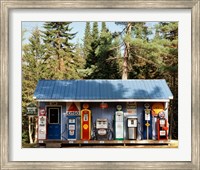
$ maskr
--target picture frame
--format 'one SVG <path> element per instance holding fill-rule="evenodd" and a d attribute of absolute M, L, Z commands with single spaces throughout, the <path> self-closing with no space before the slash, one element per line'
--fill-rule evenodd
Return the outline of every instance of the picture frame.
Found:
<path fill-rule="evenodd" d="M 115 1 L 75 1 L 19 1 L 1 0 L 1 57 L 0 61 L 1 69 L 1 94 L 0 92 L 1 100 L 0 104 L 1 134 L 1 148 L 0 152 L 1 162 L 1 169 L 163 169 L 163 167 L 167 167 L 167 169 L 200 169 L 199 150 L 200 143 L 199 120 L 199 108 L 200 110 L 199 101 L 199 81 L 200 69 L 199 71 L 200 57 L 199 50 L 200 44 L 200 35 L 199 31 L 200 15 L 200 0 L 170 1 L 171 0 L 152 1 L 121 1 L 123 0 Z M 57 161 L 49 162 L 43 162 L 9 161 L 9 97 L 9 32 L 9 9 L 30 9 L 38 9 L 44 8 L 53 9 L 57 9 L 62 8 L 67 9 L 71 8 L 82 9 L 104 9 L 102 8 L 111 9 L 115 8 L 118 9 L 153 9 L 151 8 L 160 9 L 191 9 L 192 13 L 192 76 L 191 74 L 192 82 L 192 104 L 191 102 L 192 110 L 192 128 L 191 126 L 192 134 L 192 161 L 188 162 L 104 162 L 55 162 Z"/>

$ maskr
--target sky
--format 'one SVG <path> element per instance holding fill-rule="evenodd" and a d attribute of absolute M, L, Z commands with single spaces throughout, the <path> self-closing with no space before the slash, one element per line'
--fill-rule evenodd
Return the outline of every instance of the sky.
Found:
<path fill-rule="evenodd" d="M 73 43 L 77 43 L 78 42 L 82 44 L 83 43 L 83 39 L 84 35 L 86 22 L 72 22 L 71 27 L 73 28 L 72 30 L 73 32 L 77 32 L 76 36 L 72 41 Z M 41 31 L 43 28 L 43 26 L 44 22 L 22 22 L 22 30 L 26 29 L 26 32 L 24 36 L 25 39 L 23 43 L 28 43 L 28 39 L 31 37 L 31 33 L 34 29 L 38 27 Z M 116 26 L 115 22 L 106 22 L 106 25 L 107 27 L 111 32 L 120 31 L 123 29 L 123 26 L 117 25 Z M 152 26 L 156 23 L 154 22 L 148 22 L 147 25 Z M 101 22 L 98 22 L 99 30 L 101 29 Z M 90 26 L 92 29 L 92 22 Z"/>
<path fill-rule="evenodd" d="M 26 32 L 24 36 L 25 40 L 24 43 L 28 43 L 28 40 L 31 35 L 31 33 L 34 29 L 38 27 L 41 31 L 43 28 L 43 26 L 44 22 L 22 22 L 22 30 L 26 29 Z M 72 29 L 73 27 L 72 32 L 77 32 L 76 36 L 73 40 L 75 44 L 78 40 L 81 43 L 83 43 L 83 37 L 84 35 L 86 22 L 72 22 L 71 27 Z M 119 31 L 123 29 L 123 26 L 116 25 L 115 22 L 106 22 L 106 25 L 108 29 L 112 32 Z M 99 30 L 101 29 L 101 22 L 98 22 Z M 92 23 L 91 26 L 90 24 L 91 28 L 92 28 Z"/>

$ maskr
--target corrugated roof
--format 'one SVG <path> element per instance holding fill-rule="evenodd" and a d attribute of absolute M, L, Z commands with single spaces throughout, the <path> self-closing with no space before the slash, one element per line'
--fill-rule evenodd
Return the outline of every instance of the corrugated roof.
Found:
<path fill-rule="evenodd" d="M 39 101 L 115 101 L 113 100 L 122 101 L 152 101 L 159 100 L 157 101 L 166 100 L 164 101 L 174 98 L 165 80 L 163 79 L 154 79 L 150 80 L 138 79 L 130 79 L 128 80 L 39 80 L 34 94 L 34 98 Z"/>

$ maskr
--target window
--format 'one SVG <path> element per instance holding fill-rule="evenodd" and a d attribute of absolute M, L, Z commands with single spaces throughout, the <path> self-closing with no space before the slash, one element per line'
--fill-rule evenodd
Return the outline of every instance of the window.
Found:
<path fill-rule="evenodd" d="M 49 124 L 59 124 L 60 123 L 59 120 L 59 108 L 49 108 L 49 116 L 48 114 L 49 118 Z"/>

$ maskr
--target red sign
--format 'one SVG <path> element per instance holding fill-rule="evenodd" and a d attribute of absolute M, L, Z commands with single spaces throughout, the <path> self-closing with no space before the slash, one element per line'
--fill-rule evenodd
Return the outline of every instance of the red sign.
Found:
<path fill-rule="evenodd" d="M 74 115 L 72 116 L 76 115 L 74 116 L 79 116 L 80 114 L 79 110 L 76 105 L 75 103 L 72 103 L 69 108 L 66 114 L 69 115 Z"/>
<path fill-rule="evenodd" d="M 101 103 L 100 105 L 100 109 L 101 108 L 103 109 L 108 108 L 108 104 L 106 103 Z"/>
<path fill-rule="evenodd" d="M 39 111 L 39 116 L 46 116 L 46 112 L 45 108 L 40 108 Z"/>

